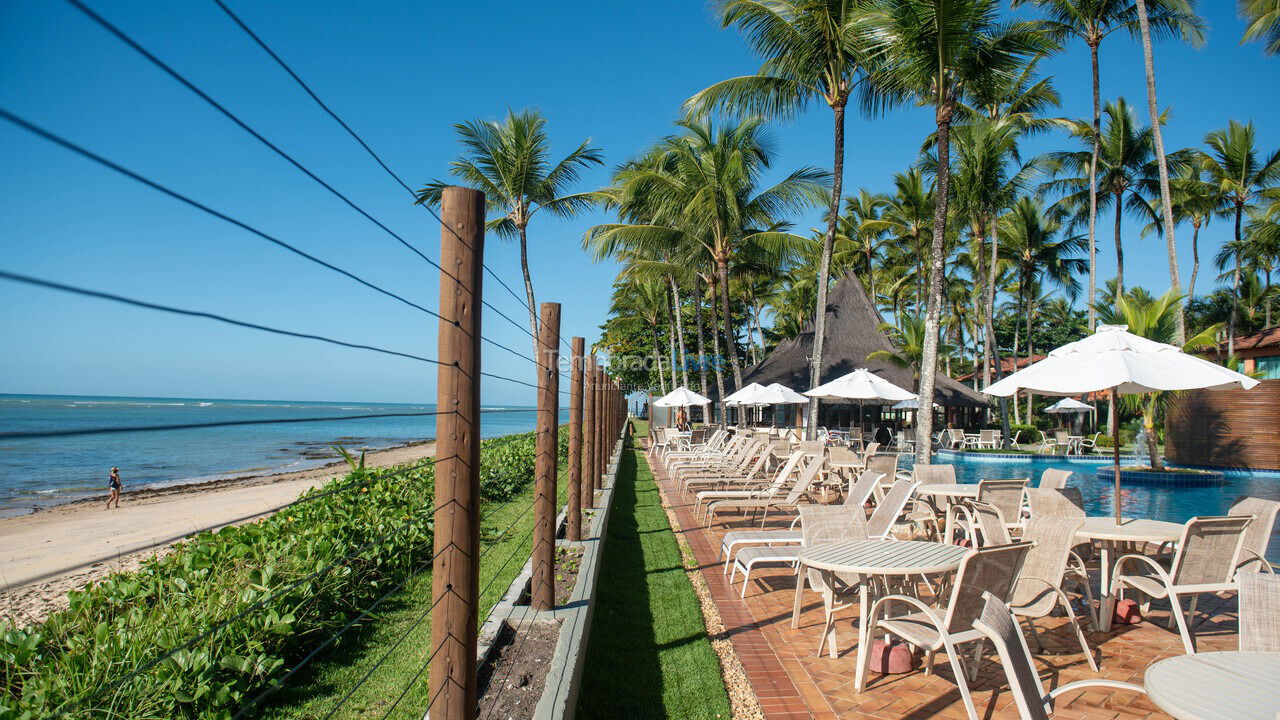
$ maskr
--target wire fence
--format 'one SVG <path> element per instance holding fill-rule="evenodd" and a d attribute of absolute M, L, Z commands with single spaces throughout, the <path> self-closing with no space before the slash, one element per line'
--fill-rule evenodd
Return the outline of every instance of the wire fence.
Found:
<path fill-rule="evenodd" d="M 116 669 L 111 682 L 69 699 L 43 720 L 73 716 L 106 697 L 255 614 L 265 613 L 276 601 L 359 559 L 366 552 L 408 530 L 422 518 L 410 515 L 391 530 L 366 537 L 358 546 L 241 607 L 224 607 L 231 614 L 195 632 L 157 647 L 132 667 Z M 223 221 L 302 260 L 322 268 L 379 295 L 442 322 L 449 322 L 441 313 L 282 238 L 254 226 L 173 187 L 149 177 L 0 106 L 0 120 L 186 206 Z M 345 348 L 447 368 L 454 362 L 409 351 L 276 326 L 206 310 L 122 295 L 66 282 L 0 268 L 0 280 L 19 285 Z M 65 0 L 73 9 L 114 37 L 386 235 L 447 278 L 457 281 L 443 266 L 184 75 L 81 0 Z M 483 574 L 472 602 L 483 604 L 492 591 L 510 582 L 530 556 L 538 520 L 532 514 L 537 500 L 515 510 L 514 500 L 490 506 L 478 519 L 482 524 L 499 512 L 505 525 L 485 540 L 475 560 Z M 389 603 L 429 572 L 436 557 L 430 551 L 405 574 L 317 642 L 265 686 L 256 689 L 234 713 L 232 720 L 252 716 L 355 629 L 377 622 Z M 225 427 L 340 422 L 451 415 L 453 411 L 432 410 L 275 418 L 235 418 L 210 422 L 145 424 L 0 432 L 0 440 L 14 441 L 139 433 L 181 432 Z M 213 523 L 30 578 L 5 590 L 43 581 L 88 567 L 151 551 L 229 527 L 263 519 L 318 500 L 359 489 L 372 480 L 406 478 L 424 466 L 417 464 L 389 472 L 362 474 L 287 502 Z M 434 208 L 424 202 L 384 158 L 311 87 L 308 83 L 222 0 L 212 1 L 259 47 L 408 194 L 458 240 L 462 240 Z M 409 619 L 403 631 L 326 712 L 326 719 L 338 714 L 396 654 L 446 597 L 457 592 L 451 589 L 441 593 Z M 392 716 L 429 671 L 440 645 L 422 661 L 381 717 Z M 481 268 L 527 312 L 532 304 L 486 264 Z M 489 346 L 539 365 L 538 358 L 485 335 L 478 338 Z M 480 297 L 481 304 L 532 339 L 535 331 Z M 478 376 L 537 389 L 537 382 L 477 369 Z M 480 413 L 532 412 L 528 409 L 493 408 Z M 425 710 L 429 711 L 437 697 L 428 697 Z M 568 380 L 569 374 L 556 367 L 556 373 Z M 493 696 L 488 707 L 491 712 L 498 699 Z M 555 340 L 569 348 L 563 337 Z M 490 607 L 480 622 L 489 619 Z M 524 618 L 533 610 L 527 605 Z"/>

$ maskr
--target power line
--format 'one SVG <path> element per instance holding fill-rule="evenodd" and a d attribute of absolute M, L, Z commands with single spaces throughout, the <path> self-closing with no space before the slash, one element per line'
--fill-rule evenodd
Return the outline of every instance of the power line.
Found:
<path fill-rule="evenodd" d="M 374 160 L 392 179 L 414 198 L 416 205 L 417 195 L 412 189 L 372 148 L 359 134 L 322 100 L 314 90 L 254 31 L 221 0 L 214 0 L 215 4 L 291 77 L 316 104 L 348 133 Z M 527 310 L 530 309 L 527 300 L 521 297 L 497 274 L 486 263 L 482 268 Z M 442 226 L 453 232 L 430 206 L 422 204 L 423 208 L 429 212 Z M 498 310 L 486 304 L 491 309 Z"/>

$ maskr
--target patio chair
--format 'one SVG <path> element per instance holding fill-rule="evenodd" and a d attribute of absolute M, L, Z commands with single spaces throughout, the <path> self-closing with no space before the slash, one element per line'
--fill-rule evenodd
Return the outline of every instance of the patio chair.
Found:
<path fill-rule="evenodd" d="M 1254 518 L 1245 533 L 1238 570 L 1248 570 L 1271 573 L 1273 569 L 1266 557 L 1267 548 L 1276 522 L 1277 514 L 1280 509 L 1280 502 L 1261 498 L 1242 496 L 1235 500 L 1228 512 L 1228 516 L 1250 516 Z"/>
<path fill-rule="evenodd" d="M 865 538 L 866 515 L 861 509 L 843 506 L 806 505 L 798 507 L 801 538 L 800 544 L 774 545 L 759 545 L 745 548 L 738 552 L 732 564 L 729 580 L 731 586 L 738 570 L 743 573 L 743 584 L 739 597 L 745 597 L 751 570 L 759 564 L 793 564 L 798 562 L 801 549 L 817 544 Z"/>
<path fill-rule="evenodd" d="M 1280 574 L 1245 572 L 1238 575 L 1239 591 L 1238 595 L 1239 611 L 1239 650 L 1247 652 L 1280 652 Z"/>
<path fill-rule="evenodd" d="M 1090 438 L 1086 438 L 1080 441 L 1079 445 L 1082 453 L 1088 452 L 1092 453 L 1097 446 L 1097 439 L 1105 434 L 1101 432 L 1097 432 Z"/>
<path fill-rule="evenodd" d="M 983 448 L 994 449 L 998 448 L 997 441 L 998 431 L 991 429 L 981 429 L 979 432 L 979 439 L 976 446 L 981 449 Z"/>
<path fill-rule="evenodd" d="M 887 595 L 876 600 L 868 614 L 866 635 L 868 642 L 859 646 L 855 682 L 856 692 L 865 690 L 870 647 L 878 632 L 899 637 L 910 644 L 925 650 L 925 672 L 930 674 L 937 652 L 946 652 L 967 713 L 972 720 L 978 719 L 968 687 L 969 677 L 957 646 L 976 643 L 971 672 L 976 671 L 982 652 L 983 635 L 972 627 L 984 608 L 984 595 L 989 594 L 1001 599 L 1009 598 L 1031 543 L 1017 543 L 974 550 L 962 560 L 945 607 L 936 610 L 915 597 L 904 595 Z M 908 605 L 913 610 L 903 615 L 891 615 L 894 604 Z"/>
<path fill-rule="evenodd" d="M 962 529 L 976 547 L 1007 545 L 1013 542 L 1003 514 L 998 507 L 986 502 L 970 500 L 951 505 L 948 509 L 947 527 Z"/>
<path fill-rule="evenodd" d="M 1075 580 L 1077 585 L 1083 585 L 1087 606 L 1092 611 L 1092 593 L 1083 561 L 1072 553 L 1075 534 L 1084 524 L 1084 516 L 1071 518 L 1046 516 L 1034 518 L 1029 522 L 1022 540 L 1034 544 L 1028 552 L 1014 588 L 1010 604 L 1015 615 L 1025 621 L 1038 650 L 1044 652 L 1034 620 L 1048 616 L 1060 606 L 1072 625 L 1081 648 L 1092 670 L 1098 672 L 1098 666 L 1064 588 L 1067 580 Z"/>
<path fill-rule="evenodd" d="M 1010 445 L 1013 450 L 1017 450 L 1022 430 L 1015 431 L 1012 439 Z"/>
<path fill-rule="evenodd" d="M 1073 475 L 1071 471 L 1050 468 L 1043 471 L 1038 487 L 1044 489 L 1060 489 L 1066 487 L 1066 482 Z"/>
<path fill-rule="evenodd" d="M 1083 508 L 1082 494 L 1078 488 L 1047 489 L 1042 486 L 1038 488 L 1026 488 L 1026 494 L 1032 519 L 1039 517 L 1051 517 L 1084 518 L 1086 514 Z"/>
<path fill-rule="evenodd" d="M 800 471 L 800 475 L 787 494 L 783 495 L 780 487 L 769 493 L 746 497 L 731 497 L 711 501 L 706 506 L 704 519 L 708 527 L 713 523 L 716 515 L 723 510 L 762 511 L 761 524 L 762 530 L 770 509 L 788 507 L 795 508 L 826 465 L 826 458 L 821 454 L 804 456 L 809 460 Z"/>
<path fill-rule="evenodd" d="M 701 514 L 702 506 L 719 500 L 732 499 L 742 499 L 754 497 L 767 497 L 781 492 L 798 468 L 800 462 L 805 457 L 804 453 L 797 451 L 791 454 L 786 462 L 781 465 L 771 481 L 766 484 L 753 487 L 744 487 L 732 489 L 702 490 L 696 493 L 694 513 L 696 518 Z"/>
<path fill-rule="evenodd" d="M 1054 442 L 1056 446 L 1064 449 L 1064 454 L 1069 454 L 1072 444 L 1070 438 L 1070 431 L 1063 429 L 1056 429 L 1054 432 Z"/>
<path fill-rule="evenodd" d="M 909 480 L 898 480 L 877 504 L 867 522 L 867 528 L 869 539 L 891 539 L 893 529 L 912 497 L 919 484 Z"/>
<path fill-rule="evenodd" d="M 779 545 L 798 544 L 802 542 L 802 531 L 795 529 L 800 520 L 798 515 L 790 529 L 748 530 L 736 530 L 726 533 L 722 539 L 718 558 L 723 557 L 731 562 L 726 562 L 723 572 L 727 574 L 732 564 L 734 548 L 740 545 Z M 875 487 L 880 480 L 880 475 L 871 471 L 864 471 L 846 496 L 842 506 L 862 508 L 870 497 Z"/>
<path fill-rule="evenodd" d="M 1189 615 L 1193 618 L 1199 594 L 1235 591 L 1236 586 L 1233 580 L 1245 535 L 1252 518 L 1244 516 L 1218 516 L 1214 517 L 1194 517 L 1185 524 L 1174 558 L 1168 570 L 1150 556 L 1135 554 L 1124 555 L 1116 561 L 1111 575 L 1113 591 L 1108 598 L 1107 608 L 1102 615 L 1104 621 L 1112 617 L 1117 600 L 1130 588 L 1140 592 L 1148 598 L 1143 604 L 1143 615 L 1147 612 L 1151 598 L 1168 598 L 1171 608 L 1170 628 L 1177 624 L 1187 654 L 1195 654 L 1194 637 L 1181 605 L 1182 597 L 1190 597 Z"/>
<path fill-rule="evenodd" d="M 978 483 L 979 487 L 977 498 L 978 502 L 988 503 L 998 508 L 1005 519 L 1007 526 L 1011 529 L 1017 529 L 1023 526 L 1021 514 L 1026 487 L 1029 482 L 1029 478 L 1012 478 L 1010 479 L 983 479 Z"/>
<path fill-rule="evenodd" d="M 983 609 L 972 627 L 985 639 L 990 641 L 999 657 L 1021 720 L 1050 720 L 1054 699 L 1062 694 L 1092 687 L 1099 687 L 1129 690 L 1145 694 L 1144 688 L 1128 683 L 1105 679 L 1094 679 L 1072 682 L 1058 687 L 1046 694 L 1040 681 L 1034 661 L 1017 621 L 1007 605 L 995 594 L 983 593 Z"/>
<path fill-rule="evenodd" d="M 825 442 L 821 440 L 814 440 L 812 441 L 801 441 L 799 444 L 799 449 L 803 452 L 811 454 L 820 454 L 825 452 L 826 446 Z"/>
<path fill-rule="evenodd" d="M 808 587 L 832 599 L 830 603 L 824 603 L 824 627 L 817 653 L 821 655 L 836 613 L 851 603 L 841 601 L 857 592 L 860 576 L 854 573 L 831 573 L 833 584 L 828 584 L 825 574 L 816 570 L 797 566 L 797 575 L 793 601 L 792 628 L 798 628 L 804 590 Z M 836 542 L 869 539 L 864 515 L 860 514 L 856 508 L 836 507 L 822 507 L 804 508 L 805 516 L 802 520 L 803 546 L 807 547 Z"/>
<path fill-rule="evenodd" d="M 913 466 L 912 473 L 912 478 L 922 485 L 947 484 L 956 484 L 955 466 L 951 464 L 930 464 L 918 463 Z"/>
<path fill-rule="evenodd" d="M 1042 430 L 1040 430 L 1040 442 L 1035 452 L 1042 454 L 1055 454 L 1057 445 L 1056 440 L 1052 439 Z"/>
<path fill-rule="evenodd" d="M 895 454 L 882 453 L 866 456 L 866 469 L 882 475 L 881 485 L 876 489 L 875 497 L 878 502 L 886 491 L 896 480 L 898 456 Z"/>

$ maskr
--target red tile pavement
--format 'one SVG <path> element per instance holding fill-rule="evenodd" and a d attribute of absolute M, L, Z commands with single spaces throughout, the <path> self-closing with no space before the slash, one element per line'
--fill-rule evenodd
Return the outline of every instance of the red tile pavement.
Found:
<path fill-rule="evenodd" d="M 746 599 L 739 599 L 740 585 L 730 586 L 716 558 L 722 534 L 740 523 L 730 515 L 727 525 L 706 529 L 694 520 L 690 505 L 655 462 L 654 469 L 665 499 L 681 527 L 675 528 L 692 549 L 738 656 L 768 718 L 967 718 L 946 657 L 940 657 L 932 676 L 919 671 L 903 675 L 869 676 L 869 686 L 861 695 L 854 690 L 856 607 L 839 612 L 839 657 L 815 656 L 823 616 L 817 593 L 807 593 L 799 629 L 790 628 L 795 575 L 786 567 L 755 569 Z M 1156 660 L 1184 653 L 1178 633 L 1167 629 L 1167 606 L 1156 603 L 1148 621 L 1132 626 L 1115 626 L 1106 634 L 1086 631 L 1091 647 L 1101 648 L 1101 674 L 1092 673 L 1064 617 L 1037 621 L 1046 652 L 1035 655 L 1043 683 L 1050 688 L 1078 680 L 1103 678 L 1141 684 L 1146 667 Z M 1060 696 L 1054 717 L 1127 720 L 1167 717 L 1142 695 L 1120 690 L 1090 689 Z M 990 652 L 971 686 L 976 707 L 983 720 L 1018 717 L 1001 666 Z M 1199 650 L 1225 650 L 1237 648 L 1235 600 L 1204 596 L 1199 609 L 1214 614 L 1197 629 Z M 788 524 L 791 518 L 782 518 L 778 525 Z"/>

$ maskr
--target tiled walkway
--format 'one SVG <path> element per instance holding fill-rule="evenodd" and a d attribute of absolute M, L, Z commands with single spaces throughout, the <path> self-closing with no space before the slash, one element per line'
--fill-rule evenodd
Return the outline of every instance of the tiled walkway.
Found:
<path fill-rule="evenodd" d="M 716 556 L 725 527 L 704 528 L 692 518 L 691 506 L 655 463 L 654 471 L 681 527 L 676 529 L 690 545 L 767 718 L 788 720 L 802 718 L 967 718 L 945 657 L 940 657 L 932 677 L 919 672 L 889 676 L 870 675 L 867 691 L 855 693 L 853 679 L 856 656 L 856 606 L 839 613 L 839 658 L 815 657 L 822 620 L 821 603 L 816 593 L 808 593 L 798 630 L 790 627 L 794 580 L 791 569 L 781 567 L 755 569 L 745 599 L 739 599 L 740 582 L 730 587 Z M 1043 684 L 1050 688 L 1078 680 L 1103 678 L 1141 684 L 1146 667 L 1156 660 L 1184 653 L 1177 631 L 1166 630 L 1167 612 L 1158 602 L 1152 607 L 1150 620 L 1131 626 L 1114 625 L 1109 633 L 1086 632 L 1092 647 L 1101 649 L 1101 674 L 1091 672 L 1065 619 L 1051 617 L 1037 622 L 1047 652 L 1036 656 Z M 1054 718 L 1124 719 L 1167 717 L 1141 695 L 1117 690 L 1089 689 L 1060 696 Z M 975 682 L 970 684 L 978 714 L 984 719 L 1018 718 L 999 660 L 989 651 Z M 1237 649 L 1235 601 L 1204 596 L 1199 608 L 1216 613 L 1197 630 L 1200 651 Z"/>

